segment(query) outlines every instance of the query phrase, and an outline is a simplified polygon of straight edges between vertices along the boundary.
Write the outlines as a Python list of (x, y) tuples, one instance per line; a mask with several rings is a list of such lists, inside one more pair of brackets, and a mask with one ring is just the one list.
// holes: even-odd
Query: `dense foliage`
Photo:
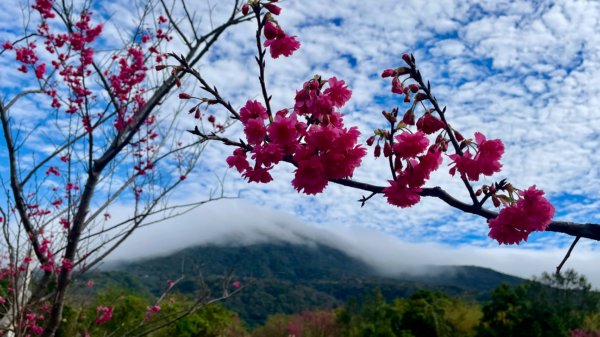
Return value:
[[(591, 290), (586, 280), (571, 270), (563, 274), (544, 275), (539, 279), (515, 286), (501, 285), (493, 292), (491, 300), (481, 303), (461, 297), (453, 297), (438, 291), (420, 290), (407, 297), (387, 300), (381, 291), (373, 291), (368, 295), (350, 299), (335, 309), (319, 309), (288, 314), (279, 313), (271, 315), (261, 326), (251, 328), (239, 318), (238, 312), (252, 308), (236, 307), (225, 308), (221, 303), (203, 306), (200, 310), (186, 314), (185, 310), (194, 300), (180, 294), (171, 295), (164, 299), (160, 310), (153, 311), (154, 299), (148, 296), (138, 295), (123, 289), (113, 289), (103, 292), (92, 301), (81, 301), (67, 307), (65, 318), (60, 328), (59, 336), (71, 336), (76, 331), (87, 331), (91, 336), (126, 335), (136, 335), (146, 333), (150, 336), (290, 337), (447, 337), (470, 336), (474, 337), (521, 336), (534, 337), (538, 336), (595, 337), (600, 331), (600, 294)], [(98, 325), (100, 315), (98, 308), (114, 303), (111, 319)], [(154, 321), (163, 323), (154, 326), (159, 330), (148, 329)], [(168, 317), (179, 317), (169, 325)], [(269, 293), (276, 297), (278, 293)]]

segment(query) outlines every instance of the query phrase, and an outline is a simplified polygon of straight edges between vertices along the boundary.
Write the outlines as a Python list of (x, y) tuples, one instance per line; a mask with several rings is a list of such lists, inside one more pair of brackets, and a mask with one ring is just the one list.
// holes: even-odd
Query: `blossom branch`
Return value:
[[(410, 55), (410, 62), (407, 62), (410, 68), (411, 76), (419, 85), (432, 105), (435, 110), (439, 115), (441, 120), (445, 125), (445, 129), (448, 136), (449, 137), (455, 151), (458, 155), (463, 156), (463, 152), (455, 136), (454, 131), (446, 119), (445, 113), (446, 107), (442, 109), (436, 99), (431, 92), (430, 82), (425, 83), (420, 72), (416, 67), (416, 63), (413, 55)], [(464, 184), (474, 205), (478, 205), (479, 201), (471, 184), (465, 177), (460, 177)]]
[(265, 57), (266, 53), (266, 49), (263, 49), (261, 35), (264, 27), (267, 20), (267, 14), (261, 20), (261, 8), (258, 3), (251, 7), (254, 12), (257, 23), (256, 38), (256, 44), (258, 53), (255, 59), (259, 67), (259, 81), (268, 117), (269, 117), (269, 121), (273, 122), (273, 117), (270, 102), (271, 98), (268, 94), (266, 86), (265, 75), (266, 62)]

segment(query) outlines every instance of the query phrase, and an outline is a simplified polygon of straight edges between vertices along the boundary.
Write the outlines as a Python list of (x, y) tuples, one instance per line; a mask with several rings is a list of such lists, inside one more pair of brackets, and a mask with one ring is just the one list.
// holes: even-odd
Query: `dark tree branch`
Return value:
[(571, 253), (581, 237), (579, 236), (577, 236), (571, 245), (562, 261), (561, 262), (556, 268), (556, 274), (560, 274), (561, 269), (568, 259), (570, 257)]

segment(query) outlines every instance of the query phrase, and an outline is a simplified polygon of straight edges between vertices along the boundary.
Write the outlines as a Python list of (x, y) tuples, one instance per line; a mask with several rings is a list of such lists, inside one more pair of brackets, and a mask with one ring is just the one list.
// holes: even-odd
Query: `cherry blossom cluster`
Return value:
[[(491, 176), (501, 171), (502, 165), (500, 161), (504, 152), (504, 145), (500, 139), (489, 140), (480, 132), (475, 132), (474, 139), (466, 139), (456, 130), (450, 127), (445, 121), (444, 110), (437, 108), (437, 103), (430, 95), (429, 88), (422, 88), (423, 82), (416, 67), (414, 57), (410, 55), (402, 55), (406, 65), (395, 69), (387, 69), (383, 71), (382, 78), (392, 77), (392, 92), (403, 96), (403, 102), (412, 104), (398, 122), (398, 109), (383, 113), (390, 124), (389, 130), (376, 130), (375, 135), (368, 139), (368, 144), (373, 145), (375, 136), (379, 139), (374, 152), (375, 158), (380, 156), (379, 140), (384, 142), (384, 156), (389, 157), (390, 165), (394, 179), (389, 181), (390, 186), (383, 190), (390, 204), (402, 207), (410, 207), (420, 200), (420, 189), (429, 178), (429, 174), (439, 168), (442, 161), (441, 153), (449, 150), (448, 144), (453, 144), (455, 152), (447, 155), (452, 162), (449, 173), (454, 176), (457, 172), (469, 188), (471, 182), (479, 181), (481, 176)], [(476, 198), (484, 194), (482, 203), (490, 198), (496, 207), (505, 206), (496, 218), (489, 220), (488, 224), (490, 228), (489, 236), (502, 244), (515, 244), (527, 239), (531, 232), (545, 230), (554, 215), (554, 207), (543, 197), (544, 193), (533, 186), (524, 191), (517, 190), (512, 185), (503, 181), (490, 186), (484, 185), (474, 193)], [(415, 121), (415, 111), (420, 105), (424, 113)], [(428, 134), (436, 137), (433, 145), (429, 146)], [(425, 101), (430, 101), (433, 108), (426, 108)], [(402, 132), (397, 137), (393, 135), (398, 132)], [(416, 132), (410, 130), (414, 125)], [(426, 151), (426, 155), (418, 155)]]
[(97, 316), (95, 322), (96, 324), (101, 325), (105, 323), (111, 319), (113, 314), (113, 307), (111, 306), (99, 306), (96, 308), (97, 314)]
[[(251, 7), (260, 23), (259, 32), (262, 28), (266, 40), (264, 43), (264, 47), (269, 47), (271, 58), (277, 58), (282, 55), (286, 57), (291, 56), (294, 52), (300, 48), (300, 44), (297, 40), (295, 36), (288, 36), (272, 15), (280, 15), (281, 11), (281, 8), (275, 4), (279, 0), (271, 0), (264, 3), (256, 0), (252, 0), (242, 6), (242, 14), (247, 15)], [(268, 11), (261, 20), (261, 11), (262, 7)]]
[[(250, 182), (270, 182), (272, 178), (269, 172), (276, 164), (285, 159), (293, 161), (297, 166), (292, 184), (299, 191), (309, 194), (314, 194), (322, 192), (330, 180), (351, 177), (355, 168), (359, 166), (362, 158), (366, 153), (365, 149), (356, 143), (360, 134), (357, 128), (344, 128), (343, 115), (334, 110), (342, 107), (349, 99), (351, 94), (344, 82), (333, 77), (325, 81), (317, 77), (303, 84), (302, 90), (297, 91), (293, 111), (284, 109), (277, 112), (271, 122), (264, 105), (257, 101), (248, 101), (240, 111), (240, 120), (243, 124), (248, 146), (244, 148), (237, 148), (227, 161), (230, 167), (234, 167)], [(253, 164), (246, 158), (250, 152)]]
[(488, 222), (490, 229), (489, 236), (500, 243), (509, 244), (517, 244), (527, 239), (530, 233), (534, 231), (544, 231), (555, 214), (555, 209), (544, 196), (544, 192), (537, 189), (535, 185), (523, 191), (513, 191), (509, 188), (509, 196), (504, 198), (503, 203), (507, 206), (500, 210), (499, 215)]
[[(105, 116), (101, 113), (91, 114), (88, 108), (98, 97), (89, 86), (95, 54), (94, 43), (100, 36), (103, 28), (102, 24), (92, 24), (92, 12), (84, 9), (73, 21), (68, 32), (55, 32), (49, 21), (55, 18), (52, 7), (54, 0), (36, 0), (31, 8), (42, 17), (36, 31), (43, 43), (51, 61), (51, 73), (48, 75), (46, 63), (40, 61), (36, 43), (31, 41), (19, 46), (8, 41), (1, 44), (3, 49), (14, 50), (16, 59), (20, 65), (18, 70), (25, 73), (32, 69), (40, 81), (45, 92), (52, 98), (51, 107), (58, 109), (66, 102), (66, 111), (68, 117), (78, 116), (83, 130), (91, 134)], [(113, 126), (118, 131), (124, 131), (133, 121), (136, 114), (146, 104), (144, 83), (147, 72), (147, 55), (154, 55), (156, 62), (161, 62), (166, 55), (159, 50), (159, 46), (162, 42), (171, 40), (168, 21), (164, 16), (160, 16), (157, 21), (158, 28), (154, 34), (148, 30), (144, 32), (137, 43), (133, 44), (122, 53), (113, 55), (114, 67), (101, 74), (110, 85), (110, 95), (116, 112)], [(154, 140), (158, 137), (158, 133), (154, 130), (156, 118), (152, 116), (145, 121), (142, 133), (137, 134), (131, 145), (134, 149), (134, 173), (141, 176), (154, 168), (154, 164), (150, 158), (155, 150)], [(43, 208), (35, 202), (28, 205), (28, 217), (39, 217), (51, 214), (53, 209), (59, 211), (65, 199), (69, 200), (71, 204), (76, 203), (79, 186), (68, 180), (65, 186), (66, 196), (58, 195), (58, 188), (55, 186), (50, 208)], [(46, 168), (46, 177), (57, 178), (61, 176), (61, 165), (54, 163)], [(61, 217), (57, 219), (62, 228), (69, 230), (71, 224), (67, 217)], [(68, 148), (66, 153), (60, 156), (61, 163), (69, 164), (71, 154)], [(59, 83), (65, 83), (68, 94), (65, 100), (58, 93), (66, 91), (59, 87)], [(135, 195), (141, 194), (141, 189), (136, 187)], [(58, 74), (60, 81), (52, 76)], [(50, 269), (54, 267), (45, 266)]]

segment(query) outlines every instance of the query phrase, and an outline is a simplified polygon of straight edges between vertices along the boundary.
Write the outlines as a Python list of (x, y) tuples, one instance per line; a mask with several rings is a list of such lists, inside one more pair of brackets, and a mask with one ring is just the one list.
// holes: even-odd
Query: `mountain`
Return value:
[(399, 273), (393, 276), (382, 276), (377, 270), (337, 249), (320, 244), (267, 243), (244, 246), (223, 246), (209, 245), (189, 248), (170, 255), (120, 264), (109, 270), (90, 275), (99, 287), (108, 286), (119, 286), (139, 292), (159, 295), (165, 288), (168, 281), (184, 276), (183, 280), (177, 284), (176, 290), (193, 296), (203, 291), (206, 284), (215, 292), (219, 291), (224, 275), (231, 275), (245, 286), (242, 292), (226, 301), (225, 305), (240, 314), (241, 318), (251, 326), (262, 323), (268, 315), (279, 312), (288, 314), (319, 308), (332, 308), (340, 305), (350, 298), (362, 296), (378, 289), (389, 299), (408, 296), (420, 289), (436, 290), (474, 300), (487, 300), (492, 290), (502, 283), (513, 285), (521, 283), (522, 279), (485, 268), (469, 266), (429, 266), (420, 274)]

